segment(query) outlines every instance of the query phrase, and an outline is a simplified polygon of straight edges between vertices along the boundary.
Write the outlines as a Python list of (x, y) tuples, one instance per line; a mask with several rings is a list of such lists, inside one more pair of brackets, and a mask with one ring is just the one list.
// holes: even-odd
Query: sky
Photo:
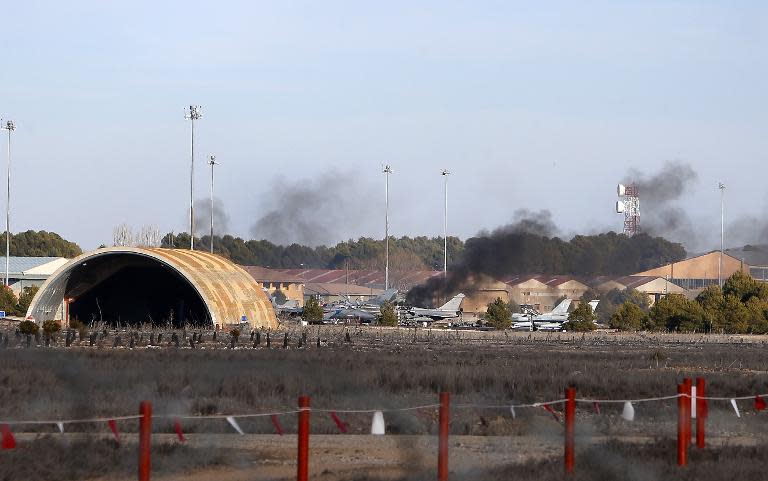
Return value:
[(439, 235), (443, 227), (443, 169), (449, 169), (449, 233), (464, 238), (509, 222), (517, 209), (549, 210), (564, 233), (621, 230), (623, 218), (614, 212), (615, 186), (631, 168), (651, 174), (670, 160), (691, 164), (699, 176), (692, 190), (677, 201), (715, 242), (720, 220), (718, 182), (726, 183), (726, 217), (763, 216), (768, 206), (765, 184), (768, 56), (768, 3), (755, 1), (613, 1), (337, 2), (173, 1), (159, 2), (15, 2), (4, 6), (0, 22), (0, 117), (13, 120), (12, 231), (52, 230), (88, 249), (112, 242), (113, 228), (120, 224), (157, 226), (162, 232), (186, 230), (189, 199), (190, 123), (184, 120), (184, 106), (201, 104), (204, 117), (196, 123), (196, 198), (207, 199), (209, 186), (208, 154), (217, 156), (216, 194), (229, 217), (228, 232), (247, 238), (257, 237), (256, 222), (282, 203), (282, 193), (319, 182), (330, 200), (305, 206), (326, 228), (329, 243), (360, 236), (384, 237), (384, 180), (380, 165), (390, 163), (390, 234), (395, 235)]

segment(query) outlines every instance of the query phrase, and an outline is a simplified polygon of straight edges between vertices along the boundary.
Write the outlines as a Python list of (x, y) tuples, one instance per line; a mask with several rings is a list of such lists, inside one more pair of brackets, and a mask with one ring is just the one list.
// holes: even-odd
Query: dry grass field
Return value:
[[(313, 407), (340, 410), (389, 409), (435, 403), (440, 389), (452, 392), (451, 479), (534, 479), (562, 479), (562, 424), (541, 408), (517, 409), (515, 419), (507, 408), (458, 407), (462, 404), (504, 405), (560, 399), (566, 386), (576, 385), (579, 398), (630, 399), (672, 394), (683, 377), (705, 376), (710, 396), (744, 396), (768, 392), (768, 349), (767, 338), (685, 335), (460, 332), (397, 329), (287, 326), (257, 345), (243, 332), (233, 350), (226, 336), (205, 332), (202, 341), (189, 348), (192, 332), (177, 331), (178, 349), (167, 331), (149, 347), (150, 331), (137, 332), (131, 349), (128, 332), (109, 332), (91, 347), (88, 336), (66, 347), (62, 336), (54, 346), (25, 348), (10, 330), (9, 347), (0, 350), (0, 419), (62, 419), (135, 415), (140, 399), (153, 400), (155, 414), (197, 415), (268, 412), (294, 409), (298, 394), (310, 394)], [(765, 458), (768, 412), (754, 412), (750, 401), (740, 402), (743, 417), (737, 419), (727, 402), (711, 403), (708, 427), (713, 446), (703, 452), (693, 451), (691, 466), (684, 471), (674, 467), (675, 401), (635, 404), (636, 418), (632, 423), (620, 418), (621, 405), (602, 404), (599, 416), (590, 405), (580, 404), (577, 416), (577, 479), (768, 479), (756, 459)], [(245, 418), (238, 421), (247, 435), (239, 437), (223, 419), (183, 421), (190, 442), (178, 444), (170, 421), (155, 421), (154, 479), (291, 479), (294, 475), (295, 415), (280, 417), (286, 436), (276, 436), (269, 418)], [(368, 437), (371, 419), (369, 413), (341, 413), (350, 433), (342, 436), (328, 413), (312, 413), (312, 478), (333, 481), (375, 479), (434, 479), (437, 410), (422, 410), (386, 413), (388, 437)], [(132, 479), (137, 455), (131, 440), (136, 421), (117, 423), (126, 440), (117, 448), (104, 424), (68, 425), (62, 437), (53, 425), (18, 427), (19, 449), (0, 452), (1, 479)], [(282, 347), (286, 332), (289, 347)], [(113, 347), (118, 334), (121, 346)]]

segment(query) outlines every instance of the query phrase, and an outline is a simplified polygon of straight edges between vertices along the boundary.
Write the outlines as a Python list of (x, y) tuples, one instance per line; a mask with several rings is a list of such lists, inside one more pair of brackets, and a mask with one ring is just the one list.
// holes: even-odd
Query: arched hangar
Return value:
[(100, 249), (77, 257), (60, 268), (43, 284), (30, 305), (27, 315), (38, 322), (50, 319), (77, 319), (84, 322), (99, 321), (111, 324), (127, 324), (146, 323), (180, 326), (187, 324), (217, 326), (247, 322), (253, 327), (276, 328), (276, 319), (272, 305), (263, 291), (248, 273), (227, 259), (207, 252), (177, 249), (113, 247)]

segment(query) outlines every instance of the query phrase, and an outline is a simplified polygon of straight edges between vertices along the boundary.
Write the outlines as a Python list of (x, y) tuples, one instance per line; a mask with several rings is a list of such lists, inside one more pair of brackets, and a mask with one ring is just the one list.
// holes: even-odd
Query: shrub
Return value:
[(563, 326), (565, 330), (581, 332), (595, 330), (597, 327), (595, 323), (596, 317), (590, 305), (582, 301), (576, 309), (569, 314), (568, 320)]
[(391, 326), (393, 327), (398, 325), (398, 319), (393, 307), (392, 303), (387, 301), (383, 303), (380, 307), (380, 313), (377, 317), (377, 324), (384, 326)]
[(46, 337), (50, 338), (54, 336), (56, 332), (60, 331), (61, 327), (57, 321), (53, 320), (45, 320), (42, 325), (43, 330), (46, 335)]
[(626, 302), (622, 304), (610, 318), (609, 327), (622, 330), (640, 330), (645, 323), (646, 314), (639, 306), (631, 302)]
[(39, 330), (39, 326), (34, 322), (29, 320), (24, 320), (19, 325), (19, 331), (23, 334), (31, 336), (37, 334)]
[(510, 311), (508, 306), (501, 298), (497, 298), (496, 300), (488, 304), (485, 316), (486, 323), (494, 328), (499, 330), (508, 329), (511, 325)]
[(305, 304), (302, 315), (302, 319), (306, 321), (317, 321), (322, 320), (323, 316), (323, 310), (316, 298), (312, 297)]

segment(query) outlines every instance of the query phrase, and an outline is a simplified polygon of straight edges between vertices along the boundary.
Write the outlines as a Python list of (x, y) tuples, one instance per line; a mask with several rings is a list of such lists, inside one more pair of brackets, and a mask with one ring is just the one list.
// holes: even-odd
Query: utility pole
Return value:
[(195, 162), (194, 158), (194, 130), (195, 120), (202, 118), (202, 108), (197, 105), (190, 105), (187, 111), (186, 109), (184, 118), (191, 121), (191, 158), (190, 181), (190, 213), (189, 222), (190, 244), (190, 250), (194, 250), (194, 180), (194, 166)]
[(210, 159), (208, 163), (211, 167), (211, 173), (210, 196), (210, 251), (212, 255), (214, 251), (213, 243), (214, 239), (214, 176), (214, 166), (217, 165), (216, 159), (215, 155), (210, 155)]
[(388, 193), (389, 175), (393, 172), (390, 166), (386, 165), (382, 171), (385, 175), (385, 290), (389, 289), (389, 234), (388, 236), (389, 218), (388, 214), (389, 198)]
[(449, 170), (444, 169), (440, 172), (444, 179), (444, 219), (443, 226), (444, 248), (444, 267), (443, 271), (445, 276), (447, 276), (447, 230), (448, 208), (448, 176), (450, 174)]
[(9, 286), (9, 265), (10, 243), (10, 193), (11, 185), (10, 181), (11, 177), (11, 133), (16, 129), (13, 121), (8, 120), (2, 128), (8, 131), (7, 158), (7, 192), (6, 215), (6, 241), (5, 272), (5, 286)]
[(723, 263), (724, 241), (724, 193), (726, 186), (722, 183), (717, 184), (721, 194), (721, 237), (719, 262), (718, 271), (718, 283), (721, 288), (723, 284), (722, 279)]

